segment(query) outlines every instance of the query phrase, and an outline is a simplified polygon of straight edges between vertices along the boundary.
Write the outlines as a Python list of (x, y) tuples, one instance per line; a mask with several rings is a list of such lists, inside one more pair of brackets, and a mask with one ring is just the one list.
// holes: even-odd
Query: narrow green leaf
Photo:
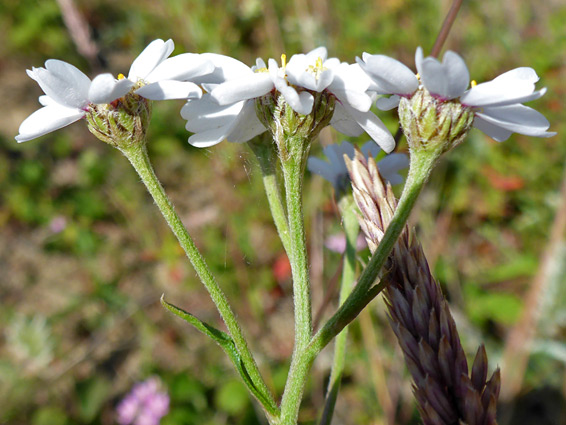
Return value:
[(193, 315), (167, 302), (162, 294), (161, 300), (161, 304), (169, 311), (192, 325), (198, 330), (212, 339), (224, 350), (234, 365), (240, 376), (250, 391), (262, 404), (267, 411), (271, 414), (277, 416), (279, 415), (279, 409), (271, 400), (269, 396), (261, 392), (254, 384), (237, 350), (234, 342), (231, 336), (224, 332), (202, 321)]

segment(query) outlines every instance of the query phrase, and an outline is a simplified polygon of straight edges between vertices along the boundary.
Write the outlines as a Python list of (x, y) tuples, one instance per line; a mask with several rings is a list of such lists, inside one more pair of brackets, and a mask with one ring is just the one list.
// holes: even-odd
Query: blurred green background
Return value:
[[(214, 52), (230, 55), (251, 65), (257, 57), (280, 57), (326, 45), (330, 55), (351, 62), (364, 51), (388, 54), (412, 66), (417, 45), (429, 52), (451, 3), (445, 0), (313, 0), (75, 1), (74, 6), (88, 24), (92, 44), (79, 52), (62, 17), (73, 3), (61, 0), (3, 0), (0, 6), (0, 396), (0, 424), (62, 425), (115, 423), (115, 406), (136, 381), (158, 374), (171, 395), (171, 411), (162, 424), (258, 424), (264, 421), (219, 348), (158, 305), (160, 295), (211, 323), (222, 326), (203, 287), (130, 166), (119, 153), (95, 139), (82, 122), (19, 146), (14, 139), (21, 121), (38, 108), (39, 87), (24, 72), (52, 57), (68, 61), (92, 77), (100, 71), (127, 72), (132, 59), (154, 38), (174, 39), (176, 52)], [(562, 0), (486, 2), (466, 0), (445, 46), (463, 55), (475, 80), (482, 82), (521, 65), (535, 68), (549, 94), (531, 105), (546, 115), (558, 136), (545, 140), (516, 135), (500, 145), (474, 129), (463, 145), (447, 155), (436, 169), (413, 217), (434, 272), (449, 297), (467, 352), (472, 356), (480, 342), (486, 343), (491, 366), (505, 366), (502, 355), (507, 335), (528, 308), (533, 315), (534, 338), (525, 375), (515, 376), (521, 390), (512, 396), (517, 407), (500, 423), (559, 424), (564, 413), (566, 345), (566, 246), (563, 235), (551, 231), (556, 213), (565, 214), (559, 193), (566, 155), (564, 108), (566, 68), (566, 5)], [(289, 266), (270, 219), (259, 172), (247, 146), (224, 143), (208, 149), (191, 148), (179, 112), (182, 101), (156, 103), (149, 133), (149, 149), (156, 171), (239, 316), (270, 385), (280, 395), (285, 381), (293, 336)], [(385, 315), (381, 298), (352, 327), (346, 372), (334, 424), (418, 424), (406, 371)], [(329, 183), (308, 175), (305, 195), (315, 316), (325, 318), (335, 309), (340, 256), (324, 248), (325, 238), (341, 230)], [(301, 422), (314, 423), (322, 405), (331, 358), (327, 349), (316, 362), (301, 413)], [(344, 138), (328, 128), (313, 147), (313, 155), (321, 156), (321, 146)], [(539, 283), (539, 297), (531, 307), (525, 300), (534, 281)], [(393, 133), (397, 127), (394, 112), (379, 114)], [(549, 273), (541, 260), (545, 252)], [(407, 150), (403, 140), (397, 151)]]

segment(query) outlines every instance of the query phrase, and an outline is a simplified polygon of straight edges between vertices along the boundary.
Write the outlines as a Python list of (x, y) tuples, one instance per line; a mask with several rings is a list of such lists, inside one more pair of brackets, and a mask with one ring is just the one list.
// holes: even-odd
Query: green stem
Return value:
[[(341, 286), (339, 298), (339, 306), (344, 303), (351, 291), (355, 279), (356, 263), (356, 250), (357, 238), (359, 231), (359, 225), (356, 213), (355, 205), (351, 195), (349, 196), (343, 196), (338, 203), (342, 218), (346, 239), (346, 248), (343, 263), (343, 268)], [(346, 346), (348, 331), (348, 326), (336, 337), (334, 352), (334, 357), (328, 387), (325, 405), (319, 425), (330, 425), (332, 418), (340, 386), (345, 363), (346, 353)]]
[(436, 161), (437, 156), (421, 155), (412, 155), (411, 166), (403, 192), (393, 217), (380, 244), (360, 277), (357, 285), (348, 298), (341, 307), (318, 332), (313, 338), (308, 347), (307, 351), (312, 352), (315, 356), (349, 323), (356, 317), (359, 313), (380, 291), (380, 284), (372, 287), (380, 271), (392, 250), (407, 221), (417, 199)]
[(289, 226), (285, 209), (282, 198), (277, 176), (277, 154), (274, 143), (266, 138), (262, 138), (247, 142), (258, 160), (263, 177), (263, 181), (269, 205), (274, 222), (281, 241), (288, 256), (291, 256), (291, 246)]
[(304, 385), (297, 386), (295, 376), (307, 373), (301, 354), (309, 343), (312, 335), (312, 319), (309, 274), (303, 212), (302, 194), (305, 159), (308, 153), (309, 142), (308, 138), (290, 138), (285, 143), (289, 147), (288, 156), (282, 159), (282, 165), (284, 177), (290, 235), (291, 253), (290, 257), (293, 281), (295, 333), (294, 349), (290, 369), (281, 404), (281, 424), (293, 424), (297, 422), (298, 409), (289, 410), (285, 407), (300, 405), (304, 388)]
[(135, 145), (121, 150), (133, 166), (145, 185), (186, 254), (209, 293), (227, 327), (249, 375), (257, 390), (264, 394), (271, 404), (264, 407), (270, 415), (278, 415), (276, 404), (261, 375), (235, 316), (227, 300), (178, 215), (175, 211), (156, 175), (150, 162), (145, 145)]
[[(329, 342), (344, 329), (383, 288), (381, 283), (372, 287), (380, 271), (392, 250), (408, 219), (414, 205), (436, 161), (438, 154), (431, 155), (422, 153), (417, 155), (411, 155), (411, 168), (400, 200), (392, 220), (381, 242), (361, 275), (355, 288), (339, 309), (317, 333), (312, 339), (304, 351), (297, 354), (297, 361), (299, 365), (293, 375), (293, 368), (288, 378), (287, 387), (295, 389), (299, 392), (305, 386), (308, 373), (316, 357)], [(296, 423), (301, 399), (296, 397), (284, 397), (281, 404), (281, 424), (292, 425)], [(295, 423), (290, 419), (294, 417)]]

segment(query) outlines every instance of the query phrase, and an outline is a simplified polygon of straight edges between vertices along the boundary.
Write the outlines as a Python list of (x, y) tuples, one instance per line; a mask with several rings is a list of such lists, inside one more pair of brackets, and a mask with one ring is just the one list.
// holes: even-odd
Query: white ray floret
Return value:
[(33, 68), (27, 71), (28, 75), (37, 82), (45, 94), (38, 99), (43, 107), (32, 114), (21, 123), (16, 140), (20, 142), (28, 141), (66, 126), (84, 117), (87, 111), (88, 105), (92, 103), (109, 103), (116, 99), (115, 94), (123, 90), (124, 83), (114, 84), (109, 91), (109, 86), (100, 82), (114, 80), (110, 74), (104, 74), (100, 75), (92, 81), (76, 67), (60, 60), (51, 59), (46, 61), (45, 68)]
[(370, 89), (378, 94), (393, 96), (378, 98), (377, 103), (378, 108), (385, 110), (397, 107), (400, 97), (410, 98), (417, 89), (421, 85), (440, 101), (458, 99), (462, 105), (472, 108), (475, 116), (473, 125), (497, 141), (505, 141), (513, 132), (538, 137), (551, 137), (557, 133), (547, 131), (550, 125), (544, 116), (532, 108), (526, 107), (521, 103), (541, 98), (547, 89), (535, 90), (535, 84), (539, 79), (533, 68), (523, 67), (509, 71), (489, 82), (474, 85), (469, 89), (470, 75), (464, 60), (457, 54), (451, 51), (446, 52), (441, 62), (432, 57), (424, 58), (420, 46), (416, 52), (415, 60), (419, 78), (407, 67), (402, 63), (383, 55), (372, 55), (365, 53), (356, 61), (373, 81), (373, 85)]

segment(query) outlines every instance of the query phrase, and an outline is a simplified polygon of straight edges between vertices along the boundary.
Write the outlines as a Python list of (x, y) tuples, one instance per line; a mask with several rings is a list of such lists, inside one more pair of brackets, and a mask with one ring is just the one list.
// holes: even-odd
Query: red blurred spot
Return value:
[(178, 284), (179, 283), (183, 280), (184, 276), (184, 271), (182, 266), (178, 265), (175, 265), (170, 268), (169, 273), (170, 277), (174, 283)]
[(488, 179), (492, 187), (504, 191), (512, 191), (522, 189), (524, 186), (524, 180), (519, 176), (508, 176), (502, 175), (492, 168), (484, 168), (483, 173)]
[(274, 262), (272, 266), (272, 271), (274, 276), (278, 283), (288, 280), (291, 276), (291, 266), (286, 254), (283, 253), (278, 256)]

